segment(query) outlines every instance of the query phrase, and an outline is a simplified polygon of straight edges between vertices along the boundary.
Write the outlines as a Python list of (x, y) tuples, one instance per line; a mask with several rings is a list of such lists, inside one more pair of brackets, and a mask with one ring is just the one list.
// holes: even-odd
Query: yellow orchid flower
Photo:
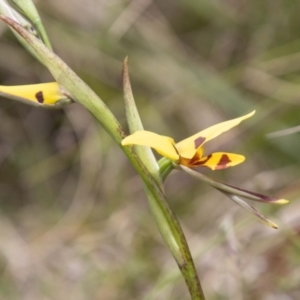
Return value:
[(202, 131), (176, 144), (173, 139), (169, 137), (160, 135), (147, 131), (137, 131), (122, 140), (122, 145), (139, 145), (148, 146), (154, 148), (158, 153), (174, 162), (176, 168), (184, 171), (190, 175), (210, 185), (227, 196), (237, 204), (241, 206), (249, 212), (253, 214), (263, 222), (268, 225), (274, 228), (279, 228), (276, 224), (266, 218), (253, 207), (243, 200), (242, 198), (255, 201), (272, 204), (285, 204), (289, 202), (288, 200), (264, 195), (218, 181), (196, 171), (192, 168), (204, 166), (214, 170), (224, 169), (238, 164), (244, 161), (245, 157), (237, 154), (222, 152), (217, 152), (204, 156), (204, 144), (234, 127), (244, 120), (249, 118), (254, 115), (255, 111), (244, 116), (231, 120), (217, 124)]
[(154, 149), (161, 155), (170, 159), (177, 164), (192, 168), (204, 166), (214, 170), (224, 169), (241, 163), (245, 160), (244, 156), (236, 154), (224, 152), (217, 152), (204, 156), (204, 149), (203, 147), (205, 143), (236, 126), (244, 120), (249, 118), (254, 115), (255, 111), (254, 111), (244, 116), (231, 120), (214, 125), (176, 144), (173, 139), (169, 137), (160, 135), (149, 131), (137, 131), (122, 140), (122, 145), (132, 145), (132, 144), (152, 147)]
[(59, 103), (66, 103), (71, 101), (62, 91), (60, 87), (57, 82), (52, 82), (46, 83), (27, 85), (13, 86), (0, 86), (0, 95), (27, 103), (33, 104), (39, 106), (43, 106), (50, 107), (55, 106)]

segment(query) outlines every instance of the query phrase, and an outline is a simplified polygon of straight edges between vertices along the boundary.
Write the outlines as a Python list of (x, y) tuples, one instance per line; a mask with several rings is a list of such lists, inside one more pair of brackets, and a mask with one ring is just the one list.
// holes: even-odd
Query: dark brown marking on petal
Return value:
[(199, 149), (197, 148), (202, 145), (204, 142), (206, 138), (204, 137), (199, 137), (194, 141), (195, 149)]
[(193, 165), (195, 164), (196, 165), (200, 160), (202, 156), (197, 152), (196, 152), (194, 156), (190, 159), (189, 158), (190, 163), (188, 164)]
[(218, 170), (226, 168), (228, 163), (232, 162), (231, 161), (228, 156), (229, 155), (223, 154), (221, 157), (221, 158), (216, 166), (216, 168), (214, 169)]
[(200, 166), (206, 163), (212, 156), (212, 154), (211, 154), (207, 156), (205, 160), (199, 161), (199, 160), (193, 163), (192, 161), (192, 163), (194, 167)]
[(40, 91), (36, 93), (35, 96), (37, 100), (39, 103), (43, 103), (44, 101), (44, 96), (42, 91)]

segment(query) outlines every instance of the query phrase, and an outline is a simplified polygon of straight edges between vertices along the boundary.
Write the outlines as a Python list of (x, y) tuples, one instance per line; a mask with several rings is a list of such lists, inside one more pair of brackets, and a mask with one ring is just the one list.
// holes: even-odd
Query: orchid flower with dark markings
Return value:
[(241, 163), (245, 160), (244, 156), (236, 154), (223, 152), (217, 152), (204, 156), (204, 144), (236, 126), (244, 120), (252, 116), (256, 112), (254, 111), (244, 116), (217, 124), (202, 131), (176, 144), (173, 139), (168, 137), (159, 135), (155, 133), (147, 131), (137, 131), (122, 140), (122, 145), (129, 145), (131, 144), (149, 146), (155, 149), (159, 154), (172, 160), (174, 163), (192, 168), (204, 166), (214, 170), (224, 169)]
[(192, 169), (199, 167), (207, 167), (213, 170), (219, 170), (234, 166), (241, 163), (246, 159), (242, 155), (224, 152), (215, 152), (208, 155), (204, 155), (204, 144), (236, 126), (244, 120), (249, 118), (254, 115), (255, 110), (247, 115), (231, 120), (214, 125), (176, 144), (173, 139), (169, 137), (159, 135), (149, 131), (137, 131), (122, 140), (122, 145), (134, 145), (147, 146), (151, 147), (164, 157), (172, 161), (175, 168), (183, 170), (194, 177), (209, 184), (223, 193), (236, 203), (252, 213), (261, 220), (273, 228), (277, 228), (277, 225), (267, 219), (263, 216), (254, 208), (239, 197), (242, 197), (251, 200), (275, 204), (284, 204), (290, 201), (268, 196), (253, 192), (220, 182), (198, 172)]
[(49, 83), (44, 83), (27, 85), (13, 86), (0, 86), (0, 96), (9, 98), (23, 102), (29, 104), (50, 108), (58, 108), (73, 101), (64, 93), (62, 89), (57, 82), (51, 82)]

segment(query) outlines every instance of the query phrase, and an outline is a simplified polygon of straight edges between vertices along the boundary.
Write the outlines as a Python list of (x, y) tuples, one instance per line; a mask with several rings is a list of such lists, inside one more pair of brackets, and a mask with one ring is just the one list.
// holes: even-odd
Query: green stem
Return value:
[[(164, 240), (177, 262), (190, 290), (190, 292), (193, 298), (198, 299), (203, 295), (200, 284), (188, 246), (181, 228), (167, 201), (162, 198), (155, 198), (151, 189), (145, 185), (149, 206), (153, 217)], [(128, 59), (126, 58), (123, 65), (123, 89), (127, 120), (131, 134), (138, 130), (143, 130), (143, 125), (133, 96), (128, 69)], [(163, 176), (162, 178), (160, 172), (161, 171), (150, 147), (142, 146), (134, 146), (133, 149), (134, 149), (148, 171), (156, 181), (158, 186), (163, 190), (163, 180), (167, 174), (167, 170), (170, 172), (173, 167), (172, 160), (165, 161)], [(174, 236), (174, 230), (177, 232), (180, 239), (185, 241), (180, 245)], [(175, 224), (174, 229), (169, 225), (173, 222)]]
[(160, 159), (158, 163), (159, 164), (159, 168), (162, 180), (164, 181), (170, 173), (174, 168), (173, 162), (169, 159), (165, 157), (164, 157)]
[(155, 216), (157, 224), (164, 224), (164, 226), (158, 227), (163, 237), (174, 257), (187, 284), (192, 300), (205, 300), (201, 285), (194, 264), (189, 248), (180, 224), (171, 209), (162, 191), (153, 177), (148, 172), (148, 171), (134, 152), (130, 153), (127, 152), (125, 146), (124, 151), (142, 178), (147, 188), (146, 190), (148, 197), (153, 200), (149, 202), (151, 210)]

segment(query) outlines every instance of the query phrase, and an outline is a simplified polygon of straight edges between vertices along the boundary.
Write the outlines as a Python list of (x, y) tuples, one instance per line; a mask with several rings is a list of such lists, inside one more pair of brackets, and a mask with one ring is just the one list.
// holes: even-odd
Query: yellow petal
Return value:
[(61, 93), (58, 83), (53, 82), (51, 83), (46, 83), (30, 85), (10, 86), (0, 86), (0, 91), (6, 94), (15, 96), (29, 100), (37, 103), (46, 104), (54, 104), (60, 100), (61, 100), (67, 97)]
[(139, 145), (148, 146), (153, 148), (160, 154), (174, 161), (176, 161), (180, 158), (175, 148), (175, 143), (173, 139), (169, 137), (165, 136), (162, 136), (152, 132), (148, 131), (137, 131), (130, 135), (128, 136), (122, 140), (122, 145)]
[(223, 169), (234, 166), (241, 163), (245, 160), (245, 157), (241, 155), (231, 153), (221, 152), (216, 152), (204, 157), (197, 161), (195, 161), (191, 160), (191, 164), (190, 167), (196, 167), (205, 166), (213, 170), (218, 170)]
[(254, 111), (244, 116), (217, 124), (206, 129), (176, 144), (176, 147), (181, 156), (191, 159), (194, 155), (197, 149), (203, 145), (203, 144), (236, 126), (242, 121), (254, 115), (255, 111)]

